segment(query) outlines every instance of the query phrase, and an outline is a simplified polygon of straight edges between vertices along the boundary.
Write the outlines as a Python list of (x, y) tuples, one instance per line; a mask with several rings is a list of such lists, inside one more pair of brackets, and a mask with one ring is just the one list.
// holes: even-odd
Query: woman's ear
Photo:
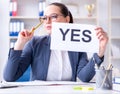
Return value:
[(68, 22), (70, 22), (70, 17), (68, 15), (66, 18), (66, 22), (70, 23)]

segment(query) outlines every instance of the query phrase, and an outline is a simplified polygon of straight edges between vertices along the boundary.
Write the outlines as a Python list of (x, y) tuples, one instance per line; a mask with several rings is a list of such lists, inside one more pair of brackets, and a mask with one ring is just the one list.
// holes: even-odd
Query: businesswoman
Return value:
[(95, 73), (95, 67), (94, 69), (95, 63), (99, 66), (100, 66), (104, 59), (104, 54), (108, 40), (107, 34), (104, 31), (101, 27), (97, 27), (95, 28), (96, 32), (96, 36), (98, 37), (100, 46), (99, 47), (99, 53), (94, 53), (92, 58), (89, 61), (87, 55), (85, 52), (61, 51), (57, 50), (50, 50), (51, 33), (52, 26), (52, 22), (71, 23), (73, 23), (73, 19), (71, 14), (67, 7), (64, 4), (60, 3), (51, 3), (51, 4), (47, 6), (44, 12), (44, 16), (40, 18), (43, 20), (44, 29), (45, 28), (48, 34), (49, 35), (41, 36), (34, 36), (33, 37), (34, 33), (32, 33), (28, 30), (23, 30), (19, 33), (18, 38), (13, 49), (12, 47), (9, 52), (8, 60), (4, 71), (4, 79), (7, 81), (15, 81), (22, 76), (22, 75), (30, 65), (31, 67), (31, 76), (30, 80), (32, 81), (34, 80), (53, 81), (76, 81), (77, 76), (81, 81), (86, 82), (88, 82), (94, 77)]

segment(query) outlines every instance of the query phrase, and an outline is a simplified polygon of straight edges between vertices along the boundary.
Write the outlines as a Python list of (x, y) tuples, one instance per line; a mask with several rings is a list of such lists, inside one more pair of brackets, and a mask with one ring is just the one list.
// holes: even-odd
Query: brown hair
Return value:
[(61, 13), (65, 16), (63, 17), (69, 16), (70, 18), (70, 19), (69, 23), (73, 23), (73, 18), (71, 13), (65, 5), (61, 3), (55, 2), (56, 3), (52, 3), (49, 5), (54, 5), (59, 7), (61, 11)]

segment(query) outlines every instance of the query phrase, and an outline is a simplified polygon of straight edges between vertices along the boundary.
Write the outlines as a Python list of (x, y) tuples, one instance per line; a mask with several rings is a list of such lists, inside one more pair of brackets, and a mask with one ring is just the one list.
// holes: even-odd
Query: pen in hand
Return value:
[(40, 23), (34, 27), (33, 28), (31, 32), (29, 33), (33, 33), (38, 27), (42, 25), (43, 22), (40, 20)]

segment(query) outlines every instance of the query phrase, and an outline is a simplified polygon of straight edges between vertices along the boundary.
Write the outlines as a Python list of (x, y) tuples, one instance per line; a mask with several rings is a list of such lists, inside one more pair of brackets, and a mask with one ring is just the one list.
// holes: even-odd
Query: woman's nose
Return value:
[(47, 16), (46, 23), (51, 23), (51, 19), (52, 18), (48, 17)]

